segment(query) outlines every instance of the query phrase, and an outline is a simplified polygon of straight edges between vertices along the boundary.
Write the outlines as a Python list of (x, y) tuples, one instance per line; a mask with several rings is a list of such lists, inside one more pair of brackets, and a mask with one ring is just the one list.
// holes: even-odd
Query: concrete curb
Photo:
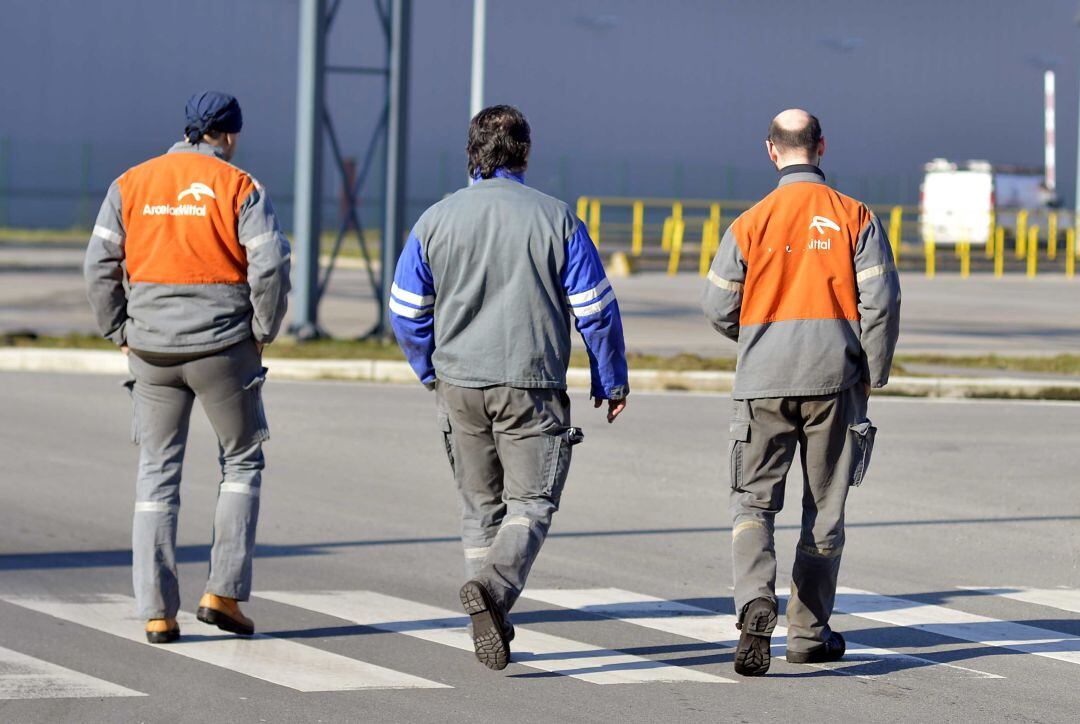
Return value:
[[(874, 393), (883, 395), (951, 398), (1010, 397), (1029, 399), (1080, 399), (1080, 380), (1073, 378), (1032, 379), (1028, 378), (910, 377), (895, 376), (886, 388)], [(266, 361), (273, 378), (293, 380), (333, 380), (404, 384), (416, 384), (416, 379), (407, 362), (394, 360), (373, 360), (293, 359), (268, 357)], [(58, 372), (123, 375), (128, 373), (127, 359), (117, 351), (44, 348), (7, 348), (0, 348), (0, 371)], [(730, 392), (735, 373), (719, 371), (676, 371), (636, 369), (630, 372), (631, 389), (641, 391), (674, 390), (700, 392)], [(589, 369), (571, 367), (567, 377), (568, 385), (575, 389), (588, 389), (590, 381)]]

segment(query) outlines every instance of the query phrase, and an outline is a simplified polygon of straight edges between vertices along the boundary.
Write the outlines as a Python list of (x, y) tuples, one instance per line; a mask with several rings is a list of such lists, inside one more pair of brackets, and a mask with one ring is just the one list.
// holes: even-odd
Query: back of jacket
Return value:
[[(151, 352), (204, 352), (225, 348), (251, 336), (262, 343), (273, 339), (284, 315), (289, 282), (289, 247), (264, 190), (250, 175), (219, 158), (212, 146), (179, 143), (163, 155), (129, 169), (114, 182), (101, 209), (87, 253), (85, 268), (90, 300), (104, 334), (120, 344)], [(121, 286), (120, 262), (126, 263), (127, 290)]]
[(737, 399), (833, 394), (862, 380), (878, 388), (887, 382), (899, 326), (900, 289), (890, 246), (879, 221), (864, 205), (828, 187), (818, 172), (785, 173), (777, 189), (733, 222), (726, 233), (709, 275), (703, 299), (703, 309), (716, 328), (740, 344), (733, 396)]
[(438, 378), (466, 388), (500, 385), (540, 388), (564, 388), (570, 350), (570, 315), (561, 276), (566, 260), (567, 241), (577, 228), (577, 219), (565, 204), (510, 178), (499, 177), (478, 181), (431, 207), (417, 223), (413, 231), (420, 242), (434, 281), (434, 351), (432, 359)]

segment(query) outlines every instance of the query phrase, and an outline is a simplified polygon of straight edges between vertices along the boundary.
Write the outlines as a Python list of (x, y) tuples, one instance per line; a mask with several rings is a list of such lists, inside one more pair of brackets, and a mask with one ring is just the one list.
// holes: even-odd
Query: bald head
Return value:
[(807, 111), (800, 109), (788, 109), (777, 115), (770, 124), (766, 146), (771, 158), (778, 168), (793, 164), (804, 163), (817, 164), (824, 151), (825, 145), (818, 119)]

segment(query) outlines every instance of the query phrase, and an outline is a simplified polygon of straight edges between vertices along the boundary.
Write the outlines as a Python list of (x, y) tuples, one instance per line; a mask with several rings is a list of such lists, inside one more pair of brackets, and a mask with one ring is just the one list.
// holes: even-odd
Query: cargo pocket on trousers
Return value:
[(131, 400), (132, 406), (131, 424), (130, 437), (133, 444), (138, 445), (140, 440), (139, 435), (139, 417), (137, 400), (135, 390), (136, 379), (133, 377), (126, 380), (122, 383), (123, 387), (127, 390)]
[(456, 473), (455, 463), (454, 448), (452, 434), (452, 430), (448, 413), (439, 412), (437, 417), (440, 430), (443, 436), (444, 444), (446, 452), (452, 471)]
[(259, 372), (243, 388), (247, 395), (250, 408), (251, 419), (254, 425), (254, 437), (256, 441), (262, 442), (268, 440), (270, 436), (262, 393), (262, 389), (267, 377), (268, 368), (262, 366)]
[(729, 430), (729, 475), (731, 488), (737, 490), (741, 489), (744, 477), (743, 472), (744, 463), (743, 459), (745, 446), (749, 442), (750, 432), (750, 420), (735, 420), (730, 423)]
[(850, 485), (858, 487), (862, 483), (871, 459), (877, 428), (868, 420), (849, 426), (852, 437), (854, 462)]
[(573, 427), (568, 427), (559, 432), (553, 433), (545, 433), (548, 439), (549, 448), (542, 479), (543, 483), (542, 493), (549, 498), (558, 506), (567, 477), (572, 453), (572, 448), (584, 440), (584, 433), (581, 428)]

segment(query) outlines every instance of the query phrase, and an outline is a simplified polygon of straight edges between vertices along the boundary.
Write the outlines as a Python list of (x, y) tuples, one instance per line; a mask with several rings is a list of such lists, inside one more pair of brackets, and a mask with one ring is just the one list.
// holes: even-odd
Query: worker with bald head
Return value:
[(795, 554), (787, 610), (787, 662), (816, 663), (839, 660), (846, 650), (843, 636), (829, 627), (844, 542), (844, 510), (849, 489), (864, 480), (877, 432), (867, 415), (870, 392), (887, 384), (899, 328), (900, 288), (890, 244), (879, 220), (864, 204), (829, 187), (819, 164), (827, 146), (818, 119), (802, 109), (781, 112), (771, 123), (764, 149), (779, 172), (778, 187), (728, 226), (709, 272), (702, 300), (703, 311), (716, 330), (738, 344), (729, 444), (735, 602), (740, 632), (734, 671), (745, 676), (763, 675), (769, 670), (771, 637), (778, 618), (774, 521), (783, 506), (786, 476), (798, 450), (803, 470), (801, 533)]

